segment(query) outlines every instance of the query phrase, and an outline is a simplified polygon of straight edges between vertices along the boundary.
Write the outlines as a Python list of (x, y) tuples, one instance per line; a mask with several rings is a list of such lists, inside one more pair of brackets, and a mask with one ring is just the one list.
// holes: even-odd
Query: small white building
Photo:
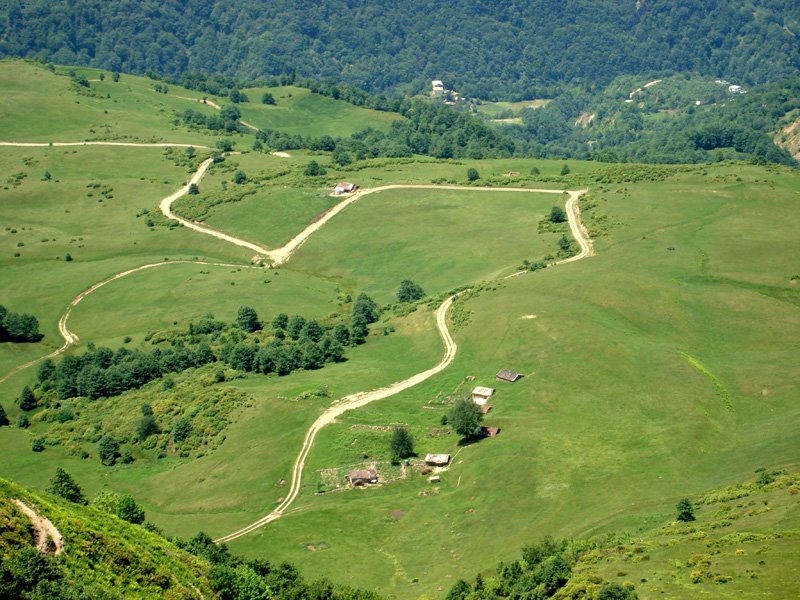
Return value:
[(494, 393), (496, 389), (492, 388), (478, 386), (473, 389), (472, 394), (472, 399), (476, 404), (481, 405), (485, 405)]
[(432, 96), (443, 96), (445, 92), (444, 83), (440, 80), (432, 80)]
[(427, 454), (425, 458), (425, 463), (430, 466), (440, 466), (438, 467), (446, 466), (450, 461), (450, 454)]
[(334, 186), (333, 190), (333, 194), (338, 195), (347, 194), (355, 192), (358, 186), (355, 184), (347, 182), (339, 182)]

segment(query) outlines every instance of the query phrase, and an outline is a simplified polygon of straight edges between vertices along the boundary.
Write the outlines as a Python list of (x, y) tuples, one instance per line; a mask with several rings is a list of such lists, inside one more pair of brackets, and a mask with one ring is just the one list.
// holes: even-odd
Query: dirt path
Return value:
[[(193, 101), (210, 106), (218, 110), (221, 110), (221, 106), (213, 101), (207, 99), (202, 99), (180, 96), (173, 96), (176, 98), (189, 100)], [(260, 130), (255, 126), (240, 119), (238, 122), (242, 125), (254, 131)]]
[(206, 159), (199, 167), (187, 184), (171, 195), (164, 198), (160, 203), (159, 207), (162, 213), (168, 218), (173, 219), (178, 221), (186, 227), (194, 230), (217, 238), (236, 245), (247, 248), (254, 251), (260, 255), (268, 256), (272, 251), (258, 245), (229, 235), (222, 232), (186, 219), (172, 212), (171, 207), (176, 200), (188, 193), (190, 185), (199, 183), (206, 172), (213, 162), (213, 159)]
[[(239, 530), (214, 540), (218, 542), (227, 542), (243, 536), (281, 517), (299, 495), (305, 461), (319, 431), (345, 412), (391, 396), (413, 387), (446, 369), (456, 357), (457, 345), (450, 334), (446, 321), (447, 311), (462, 292), (443, 301), (435, 313), (436, 325), (444, 345), (444, 357), (434, 367), (383, 388), (352, 394), (339, 400), (321, 414), (309, 428), (292, 470), (290, 490), (281, 504), (266, 516)], [(335, 206), (320, 219), (308, 226), (281, 248), (270, 250), (182, 218), (171, 211), (171, 204), (188, 192), (190, 186), (200, 181), (214, 160), (206, 159), (182, 188), (162, 200), (159, 207), (164, 215), (181, 223), (188, 228), (255, 251), (268, 258), (276, 265), (284, 264), (310, 236), (347, 207), (368, 194), (395, 189), (441, 189), (463, 191), (515, 192), (563, 194), (564, 190), (496, 187), (478, 187), (447, 185), (389, 185), (360, 190)], [(63, 346), (49, 355), (17, 367), (1, 379), (0, 383), (12, 375), (46, 358), (58, 355), (77, 342), (79, 337), (66, 326), (72, 309), (84, 298), (106, 284), (137, 272), (170, 264), (195, 264), (238, 267), (243, 265), (182, 260), (152, 263), (126, 270), (91, 286), (73, 298), (58, 323), (60, 333), (65, 341)], [(555, 264), (573, 262), (592, 255), (592, 245), (580, 220), (578, 201), (585, 190), (567, 192), (570, 196), (566, 204), (566, 210), (571, 231), (581, 247), (581, 253)], [(120, 145), (134, 145), (138, 144), (106, 143), (97, 144)], [(50, 144), (16, 144), (21, 146)], [(81, 143), (67, 143), (66, 145), (85, 145)]]
[(169, 143), (146, 143), (124, 142), (98, 141), (74, 142), (0, 142), (0, 147), (61, 147), (84, 146), (112, 146), (135, 147), (160, 148), (173, 147), (187, 147), (210, 149), (210, 147), (197, 144)]
[(37, 549), (43, 553), (47, 553), (53, 551), (55, 555), (61, 554), (64, 549), (64, 544), (63, 539), (60, 533), (50, 520), (43, 516), (39, 515), (31, 508), (18, 499), (13, 499), (14, 504), (30, 519), (37, 536)]

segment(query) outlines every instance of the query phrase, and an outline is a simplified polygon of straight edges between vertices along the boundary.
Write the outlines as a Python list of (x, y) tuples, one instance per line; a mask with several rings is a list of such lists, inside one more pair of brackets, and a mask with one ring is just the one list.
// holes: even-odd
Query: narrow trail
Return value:
[(58, 530), (49, 519), (36, 513), (34, 510), (18, 499), (12, 499), (13, 503), (30, 519), (37, 536), (37, 549), (43, 553), (48, 553), (52, 550), (55, 555), (61, 554), (64, 549), (64, 545), (63, 538)]
[(159, 207), (161, 211), (167, 218), (176, 220), (186, 227), (191, 229), (217, 238), (222, 240), (254, 251), (261, 255), (269, 256), (271, 251), (266, 248), (227, 234), (209, 227), (190, 221), (172, 212), (171, 207), (174, 202), (183, 196), (187, 194), (191, 185), (199, 183), (209, 168), (213, 163), (213, 158), (209, 158), (201, 163), (198, 169), (184, 186), (171, 195), (164, 198), (160, 203)]
[[(182, 96), (173, 96), (176, 98), (182, 99), (189, 100), (210, 106), (217, 110), (221, 110), (222, 107), (217, 103), (206, 98), (202, 99), (188, 97)], [(259, 131), (258, 127), (255, 126), (240, 119), (238, 122), (242, 125), (254, 131)]]

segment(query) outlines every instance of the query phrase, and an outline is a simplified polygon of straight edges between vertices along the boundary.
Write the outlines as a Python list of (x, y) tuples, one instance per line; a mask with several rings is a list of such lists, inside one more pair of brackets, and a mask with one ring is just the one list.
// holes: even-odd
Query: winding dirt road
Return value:
[(359, 392), (343, 398), (323, 412), (309, 428), (300, 451), (292, 469), (291, 482), (288, 494), (280, 505), (266, 516), (239, 530), (215, 540), (216, 543), (228, 542), (247, 534), (279, 518), (299, 495), (305, 461), (319, 431), (347, 411), (362, 407), (374, 401), (389, 397), (415, 386), (446, 369), (456, 357), (457, 346), (450, 333), (446, 323), (447, 310), (462, 292), (445, 300), (438, 308), (435, 314), (437, 328), (442, 338), (445, 350), (443, 358), (436, 366), (386, 387), (364, 392)]

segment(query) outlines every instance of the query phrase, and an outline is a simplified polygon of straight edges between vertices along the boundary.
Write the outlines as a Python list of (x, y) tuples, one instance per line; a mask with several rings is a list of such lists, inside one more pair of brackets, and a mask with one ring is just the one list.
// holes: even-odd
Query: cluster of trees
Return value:
[(239, 131), (243, 132), (247, 129), (238, 122), (242, 115), (236, 106), (227, 105), (222, 107), (217, 114), (207, 115), (201, 112), (191, 109), (186, 109), (181, 115), (181, 120), (185, 126), (204, 128), (214, 131), (223, 131), (230, 133)]
[(165, 374), (182, 371), (194, 367), (198, 367), (215, 361), (216, 357), (208, 343), (199, 343), (192, 347), (180, 346), (172, 348), (155, 348), (148, 352), (121, 347), (115, 351), (103, 347), (97, 348), (91, 347), (82, 355), (67, 355), (56, 364), (49, 358), (40, 364), (37, 374), (37, 384), (42, 393), (53, 391), (59, 400), (82, 396), (91, 400), (118, 395), (128, 390), (136, 389)]
[[(550, 537), (546, 537), (539, 543), (523, 548), (521, 560), (498, 564), (493, 576), (484, 578), (479, 574), (472, 584), (462, 580), (455, 583), (446, 596), (446, 600), (492, 600), (504, 598), (525, 598), (541, 600), (552, 597), (565, 587), (570, 580), (573, 568), (583, 548), (579, 542), (557, 541)], [(594, 585), (594, 590), (591, 596), (581, 596), (595, 600), (636, 600), (638, 596), (632, 586), (608, 583)]]
[(7, 310), (4, 306), (0, 305), (0, 342), (37, 342), (41, 340), (43, 336), (39, 331), (39, 323), (36, 317), (30, 314), (24, 313), (17, 313)]
[(215, 544), (207, 534), (200, 532), (189, 541), (173, 540), (179, 547), (211, 563), (212, 567), (208, 576), (211, 587), (221, 600), (237, 600), (247, 598), (269, 598), (273, 600), (293, 600), (303, 598), (315, 600), (377, 600), (381, 598), (375, 592), (334, 585), (329, 580), (306, 581), (293, 565), (285, 562), (277, 565), (263, 559), (244, 559), (231, 553), (225, 544)]
[[(770, 0), (656, 2), (652, 1), (582, 0), (563, 4), (547, 0), (478, 2), (459, 0), (444, 4), (433, 0), (400, 0), (389, 5), (376, 0), (354, 3), (343, 0), (326, 0), (301, 6), (245, 0), (232, 3), (141, 0), (132, 4), (84, 0), (66, 2), (34, 1), (0, 4), (0, 54), (41, 58), (64, 64), (84, 64), (117, 71), (143, 73), (153, 71), (177, 77), (188, 71), (211, 93), (236, 89), (236, 78), (252, 79), (265, 74), (280, 75), (291, 83), (303, 77), (343, 81), (373, 92), (391, 90), (409, 93), (429, 89), (431, 79), (442, 79), (463, 94), (489, 99), (520, 99), (552, 96), (567, 83), (604, 84), (620, 74), (675, 70), (736, 79), (751, 84), (797, 75), (800, 62), (800, 10), (795, 3)], [(224, 73), (222, 77), (198, 77), (197, 73)]]

